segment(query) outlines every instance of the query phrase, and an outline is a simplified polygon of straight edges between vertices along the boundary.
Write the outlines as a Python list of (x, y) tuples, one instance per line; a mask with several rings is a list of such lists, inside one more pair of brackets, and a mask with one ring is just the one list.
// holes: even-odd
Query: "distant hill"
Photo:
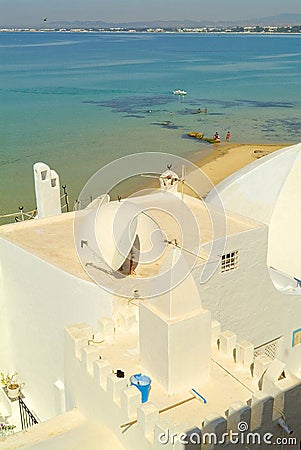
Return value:
[(301, 24), (301, 14), (289, 14), (283, 13), (277, 15), (251, 19), (247, 21), (242, 21), (245, 23), (249, 23), (255, 25), (297, 25)]
[(258, 25), (297, 25), (301, 24), (301, 14), (291, 14), (284, 13), (276, 15), (259, 18), (254, 18), (246, 20), (223, 21), (205, 20), (195, 20), (187, 19), (160, 21), (162, 20), (150, 21), (128, 22), (120, 22), (116, 23), (99, 20), (87, 21), (52, 21), (42, 22), (38, 24), (27, 25), (21, 24), (16, 25), (0, 24), (0, 27), (5, 28), (24, 28), (28, 27), (39, 28), (104, 28), (132, 28), (136, 29), (147, 28), (171, 28), (186, 27), (190, 28), (205, 27), (215, 27)]

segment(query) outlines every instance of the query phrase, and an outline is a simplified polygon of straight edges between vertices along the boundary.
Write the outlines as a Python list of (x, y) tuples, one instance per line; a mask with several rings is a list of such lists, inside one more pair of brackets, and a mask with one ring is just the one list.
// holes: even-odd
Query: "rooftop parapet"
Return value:
[[(203, 385), (202, 392), (206, 398), (206, 403), (196, 398), (182, 402), (176, 402), (180, 397), (168, 396), (155, 381), (150, 399), (146, 404), (141, 404), (140, 392), (134, 386), (130, 386), (128, 374), (141, 368), (138, 357), (125, 369), (125, 378), (119, 378), (116, 374), (116, 361), (119, 360), (122, 367), (125, 349), (120, 345), (122, 337), (128, 339), (127, 332), (117, 331), (112, 337), (109, 326), (105, 343), (88, 345), (83, 341), (80, 359), (76, 353), (79, 336), (87, 338), (92, 329), (80, 323), (78, 331), (73, 327), (69, 327), (66, 332), (69, 349), (73, 349), (73, 355), (66, 355), (71, 364), (69, 376), (78, 381), (72, 385), (78, 393), (74, 396), (80, 399), (80, 409), (107, 424), (117, 433), (121, 433), (125, 448), (136, 448), (133, 442), (144, 442), (144, 448), (161, 448), (157, 441), (167, 428), (178, 437), (180, 432), (189, 434), (189, 430), (199, 430), (199, 439), (204, 439), (208, 433), (214, 433), (217, 439), (222, 439), (224, 433), (228, 433), (227, 443), (232, 432), (238, 432), (242, 422), (246, 428), (246, 432), (270, 431), (280, 437), (283, 430), (278, 422), (280, 419), (294, 427), (294, 416), (301, 407), (301, 386), (300, 381), (291, 376), (286, 369), (284, 364), (277, 360), (270, 360), (268, 364), (262, 364), (262, 355), (255, 358), (255, 369), (254, 371), (252, 353), (253, 345), (247, 341), (237, 342), (237, 337), (232, 335), (229, 330), (215, 334), (212, 347), (211, 379)], [(229, 402), (225, 409), (225, 398), (218, 398), (218, 384), (223, 378), (223, 396), (230, 392)], [(96, 402), (83, 406), (85, 402), (85, 384), (89, 385), (90, 397)], [(174, 446), (164, 446), (164, 448), (184, 448), (179, 439), (174, 437)], [(218, 347), (217, 342), (230, 337), (231, 345)], [(220, 329), (218, 321), (213, 321), (212, 328), (216, 331)], [(112, 360), (102, 357), (106, 353), (112, 355)], [(165, 403), (169, 403), (171, 407), (161, 407)], [(301, 431), (293, 431), (299, 437)], [(206, 445), (206, 450), (215, 446)]]

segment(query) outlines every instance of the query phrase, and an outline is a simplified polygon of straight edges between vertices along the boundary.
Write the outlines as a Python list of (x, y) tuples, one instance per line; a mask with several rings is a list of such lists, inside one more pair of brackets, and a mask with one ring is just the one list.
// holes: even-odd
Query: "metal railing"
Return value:
[(37, 209), (35, 209), (31, 211), (27, 212), (23, 212), (23, 206), (21, 207), (19, 207), (20, 215), (20, 217), (16, 216), (15, 219), (16, 222), (20, 222), (21, 221), (33, 219), (37, 214)]
[(90, 197), (86, 198), (76, 199), (74, 203), (73, 210), (76, 211), (86, 208), (91, 202), (92, 204), (93, 198), (91, 195)]
[(25, 212), (22, 210), (24, 209), (23, 206), (21, 207), (19, 207), (19, 212), (12, 213), (8, 214), (0, 215), (0, 219), (5, 219), (14, 218), (16, 222), (17, 222), (34, 218), (37, 212), (37, 210), (35, 209), (31, 211)]
[[(24, 212), (24, 208), (23, 206), (19, 206), (19, 210), (18, 212), (1, 215), (0, 216), (0, 221), (1, 219), (5, 221), (6, 221), (10, 219), (14, 219), (16, 223), (17, 222), (21, 222), (27, 220), (34, 219), (38, 212), (36, 208), (35, 209), (30, 211)], [(62, 185), (63, 193), (63, 195), (59, 199), (64, 200), (64, 204), (62, 204), (61, 208), (62, 212), (68, 212), (70, 211), (69, 204), (69, 199), (68, 194), (66, 190), (66, 185)]]
[(22, 430), (26, 430), (32, 426), (39, 423), (38, 419), (37, 419), (29, 409), (24, 402), (20, 396), (19, 398), (19, 406), (22, 429)]
[(66, 190), (66, 185), (62, 185), (62, 188), (64, 193), (61, 197), (62, 200), (64, 197), (65, 203), (62, 207), (62, 211), (65, 207), (66, 208), (66, 212), (69, 212), (69, 199), (68, 194)]

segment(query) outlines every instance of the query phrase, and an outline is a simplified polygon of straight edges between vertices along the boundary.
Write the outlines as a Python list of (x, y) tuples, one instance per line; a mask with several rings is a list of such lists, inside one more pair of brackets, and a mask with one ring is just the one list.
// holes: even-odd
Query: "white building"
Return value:
[[(25, 384), (25, 401), (43, 423), (34, 426), (25, 434), (21, 432), (7, 438), (0, 448), (53, 449), (184, 449), (199, 439), (203, 448), (214, 448), (219, 441), (224, 448), (231, 448), (231, 432), (256, 441), (239, 441), (239, 448), (267, 448), (272, 443), (282, 445), (277, 439), (301, 439), (301, 326), (300, 247), (297, 234), (301, 217), (300, 206), (301, 144), (280, 150), (247, 166), (216, 187), (227, 211), (217, 210), (216, 192), (212, 190), (204, 201), (174, 191), (180, 180), (171, 170), (159, 189), (130, 201), (110, 202), (104, 197), (79, 214), (82, 220), (73, 240), (74, 212), (0, 227), (0, 299), (1, 303), (0, 330), (1, 372), (18, 370)], [(152, 383), (148, 401), (142, 404), (139, 389), (129, 385), (130, 376), (139, 373), (150, 376)], [(121, 232), (116, 242), (108, 233), (120, 213), (130, 231), (126, 239)], [(162, 275), (166, 288), (147, 295), (138, 279), (154, 278), (147, 288), (151, 290)], [(188, 209), (197, 226), (183, 236), (181, 231), (188, 220)], [(167, 204), (179, 221), (163, 217), (159, 211)], [(0, 389), (3, 407), (10, 415), (12, 406), (4, 391)], [(153, 249), (160, 253), (150, 264), (141, 258)], [(153, 247), (149, 246), (148, 233), (158, 231)], [(138, 242), (139, 250), (132, 261), (132, 245)], [(116, 281), (109, 273), (117, 267), (120, 278)], [(97, 223), (95, 235), (91, 235), (89, 223)], [(130, 266), (134, 263), (135, 275), (129, 276)], [(94, 281), (107, 284), (104, 291)], [(120, 293), (113, 293), (117, 282)], [(117, 376), (117, 370), (124, 372), (125, 376)], [(96, 247), (100, 248), (101, 258), (96, 253)], [(76, 248), (85, 268), (79, 261)]]

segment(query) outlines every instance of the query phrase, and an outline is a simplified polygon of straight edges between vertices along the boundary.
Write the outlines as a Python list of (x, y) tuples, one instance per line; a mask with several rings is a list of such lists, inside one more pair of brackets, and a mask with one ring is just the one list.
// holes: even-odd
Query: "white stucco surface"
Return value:
[[(5, 325), (0, 331), (3, 353), (0, 357), (1, 370), (19, 370), (22, 379), (26, 384), (26, 393), (37, 414), (44, 420), (58, 413), (54, 394), (57, 381), (67, 379), (69, 385), (67, 395), (67, 406), (81, 405), (86, 416), (92, 418), (99, 400), (104, 400), (104, 410), (99, 411), (98, 420), (109, 424), (116, 412), (120, 423), (119, 400), (115, 401), (118, 396), (114, 390), (117, 386), (112, 378), (112, 391), (116, 398), (108, 398), (107, 394), (99, 391), (96, 398), (90, 388), (90, 377), (93, 367), (88, 360), (89, 370), (70, 353), (74, 344), (63, 354), (63, 330), (67, 325), (86, 322), (97, 328), (97, 319), (104, 316), (111, 317), (113, 312), (113, 298), (90, 280), (78, 260), (73, 240), (73, 213), (55, 217), (0, 227), (0, 278), (1, 300), (4, 307)], [(166, 356), (171, 351), (176, 357), (163, 366), (163, 375), (156, 373), (154, 367), (148, 366), (158, 378), (167, 376), (169, 370), (178, 370), (183, 378), (186, 372), (180, 364), (182, 350), (184, 364), (193, 366), (195, 356), (191, 354), (186, 357), (190, 348), (206, 359), (209, 368), (208, 332), (209, 318), (197, 309), (198, 304), (212, 313), (213, 318), (220, 322), (223, 331), (231, 330), (240, 341), (249, 341), (256, 347), (280, 337), (281, 345), (277, 355), (295, 375), (300, 374), (301, 358), (301, 345), (292, 346), (292, 332), (301, 327), (301, 295), (289, 295), (276, 289), (271, 280), (267, 265), (268, 237), (268, 225), (240, 215), (242, 211), (227, 214), (224, 218), (226, 223), (226, 246), (224, 253), (238, 252), (238, 268), (221, 273), (220, 266), (221, 254), (206, 253), (206, 244), (210, 245), (213, 236), (211, 219), (206, 206), (197, 200), (186, 196), (185, 201), (191, 209), (201, 232), (203, 253), (192, 272), (196, 285), (188, 278), (175, 294), (170, 292), (161, 298), (162, 304), (158, 305), (158, 299), (142, 306), (141, 310), (145, 313), (142, 323), (145, 344), (143, 350), (150, 358), (152, 342), (159, 349), (161, 344), (164, 351), (158, 353), (157, 365), (166, 360)], [(106, 324), (112, 336), (96, 349), (101, 351), (102, 358), (109, 360), (114, 370), (118, 368), (124, 369), (129, 375), (148, 368), (140, 365), (137, 333), (127, 338), (126, 333), (113, 335), (115, 324), (109, 319)], [(286, 196), (291, 194), (292, 202), (287, 205), (294, 206), (294, 186), (300, 170), (295, 160), (292, 182), (287, 177), (276, 194), (267, 198), (280, 199), (284, 209)], [(159, 212), (152, 212), (152, 217), (160, 224), (168, 239), (177, 239), (181, 243), (177, 228)], [(153, 391), (152, 396), (161, 408), (169, 405), (171, 398), (157, 382), (158, 389)], [(200, 275), (205, 263), (215, 263), (217, 268), (212, 277), (204, 283), (200, 284)], [(234, 394), (217, 403), (220, 415), (238, 392), (245, 401), (248, 393), (239, 389), (235, 383)], [(203, 379), (197, 387), (206, 388), (214, 404), (217, 392), (207, 379), (208, 371), (206, 367)], [(171, 414), (179, 426), (183, 424), (183, 409)], [(164, 208), (164, 197), (156, 194), (153, 199)], [(149, 205), (149, 199), (143, 197), (136, 202), (141, 206)], [(187, 425), (191, 425), (191, 411), (198, 411), (197, 404), (187, 415)], [(273, 209), (273, 214), (282, 215), (276, 204)], [(129, 431), (129, 443), (136, 435)], [(95, 389), (99, 387), (99, 380), (93, 380)], [(153, 269), (156, 274), (159, 268), (158, 261)], [(223, 388), (221, 382), (218, 392), (223, 395)], [(290, 233), (296, 232), (297, 228), (293, 225)], [(124, 315), (119, 321), (125, 321), (129, 318)], [(107, 417), (107, 411), (112, 411), (112, 417)], [(193, 340), (196, 335), (198, 341), (195, 346)], [(79, 372), (77, 378), (72, 379), (75, 372)], [(137, 276), (141, 273), (138, 265)], [(205, 414), (198, 416), (201, 421)], [(220, 374), (219, 369), (212, 372)], [(266, 210), (263, 201), (262, 210)], [(277, 223), (282, 223), (278, 216)]]
[[(289, 176), (296, 159), (299, 155), (301, 148), (301, 144), (297, 144), (274, 152), (249, 164), (228, 177), (216, 186), (216, 191), (220, 195), (226, 210), (232, 211), (254, 219), (267, 224), (271, 222), (272, 213), (284, 184)], [(216, 195), (215, 190), (212, 190), (206, 198), (206, 202), (212, 202)]]
[[(225, 253), (238, 250), (238, 268), (223, 273), (220, 266), (206, 284), (199, 284), (200, 296), (203, 307), (209, 309), (213, 315), (213, 319), (220, 321), (224, 330), (230, 330), (237, 334), (239, 340), (246, 340), (252, 342), (256, 347), (281, 337), (281, 343), (278, 357), (288, 365), (289, 369), (298, 375), (301, 364), (301, 345), (292, 347), (292, 332), (301, 327), (301, 296), (299, 291), (294, 295), (279, 291), (273, 284), (267, 265), (267, 251), (268, 227), (264, 226), (228, 237)], [(199, 280), (202, 264), (193, 271), (196, 280)]]
[[(276, 360), (267, 364), (270, 368), (264, 381), (265, 392), (258, 390), (260, 376), (252, 375), (249, 364), (243, 367), (240, 362), (235, 360), (232, 351), (228, 354), (218, 347), (216, 341), (212, 340), (210, 370), (210, 379), (200, 379), (197, 385), (193, 386), (204, 400), (193, 397), (190, 387), (175, 395), (169, 395), (154, 378), (148, 402), (143, 404), (139, 402), (140, 393), (127, 383), (132, 374), (141, 372), (150, 375), (141, 365), (138, 352), (132, 351), (136, 348), (137, 336), (135, 328), (119, 333), (117, 329), (114, 335), (107, 338), (103, 344), (79, 348), (77, 337), (77, 326), (75, 325), (65, 331), (65, 355), (68, 368), (66, 382), (70, 405), (77, 405), (86, 418), (96, 420), (107, 427), (117, 436), (124, 447), (129, 450), (174, 448), (171, 446), (158, 445), (158, 435), (168, 428), (170, 433), (178, 433), (201, 429), (203, 433), (210, 431), (217, 432), (221, 423), (225, 427), (224, 431), (231, 430), (236, 433), (238, 422), (245, 421), (249, 429), (273, 433), (274, 438), (282, 436), (282, 430), (277, 423), (277, 419), (283, 415), (294, 430), (294, 436), (301, 438), (298, 415), (300, 408), (300, 381), (291, 376), (284, 364)], [(125, 372), (125, 379), (115, 377), (116, 368), (122, 368)], [(278, 380), (281, 372), (285, 366), (286, 378)], [(227, 444), (213, 448), (233, 448)], [(236, 342), (243, 347), (243, 342)]]
[(271, 219), (269, 237), (268, 263), (279, 268), (290, 275), (301, 279), (301, 243), (300, 239), (301, 219), (301, 150), (295, 161), (279, 195)]
[[(0, 272), (1, 300), (5, 305), (5, 314), (4, 318), (6, 326), (0, 329), (0, 340), (3, 344), (3, 350), (0, 355), (0, 366), (2, 371), (19, 371), (21, 381), (25, 382), (25, 393), (30, 397), (31, 405), (41, 419), (48, 418), (58, 413), (54, 394), (54, 383), (59, 379), (64, 379), (63, 330), (65, 325), (86, 320), (95, 325), (99, 316), (110, 316), (112, 312), (112, 297), (93, 283), (74, 276), (64, 271), (13, 243), (0, 237)], [(42, 248), (36, 250), (43, 252)]]
[[(168, 409), (158, 416), (153, 424), (153, 429), (156, 421), (160, 427), (168, 426), (172, 431), (189, 430), (200, 425), (206, 416), (214, 411), (222, 415), (230, 403), (238, 399), (246, 401), (250, 398), (250, 389), (255, 388), (249, 372), (245, 371), (240, 374), (243, 384), (238, 381), (228, 373), (219, 365), (211, 360), (210, 367), (211, 378), (203, 377), (176, 394), (169, 394), (141, 363), (137, 347), (139, 338), (135, 327), (130, 330), (121, 333), (117, 330), (114, 336), (107, 338), (105, 342), (94, 346), (94, 364), (93, 359), (92, 348), (83, 348), (77, 359), (74, 354), (73, 330), (70, 326), (66, 332), (65, 347), (65, 355), (68, 369), (66, 373), (67, 396), (71, 407), (77, 405), (86, 418), (98, 420), (114, 431), (126, 448), (147, 450), (156, 446), (153, 433), (145, 433), (141, 423), (135, 424), (123, 433), (120, 425), (138, 416), (135, 407), (131, 417), (127, 417), (123, 396), (125, 391), (132, 388), (127, 387), (130, 376), (136, 373), (143, 373), (153, 378), (148, 403), (142, 404), (138, 402), (137, 406), (142, 408), (150, 403), (161, 411)], [(191, 394), (192, 386), (206, 398), (207, 403), (200, 401)], [(116, 372), (117, 367), (125, 372), (125, 379), (118, 379), (112, 372)], [(181, 404), (169, 410), (168, 407), (183, 401), (188, 398), (193, 398), (189, 402)], [(91, 358), (89, 365), (90, 371), (87, 373), (87, 360), (91, 350)], [(104, 369), (107, 363), (110, 369), (104, 376)], [(210, 344), (207, 352), (210, 353)], [(199, 356), (196, 351), (195, 358)], [(98, 355), (102, 357), (100, 361)], [(193, 366), (189, 369), (194, 370)]]
[(33, 168), (35, 185), (35, 191), (37, 207), (38, 214), (36, 215), (40, 218), (45, 217), (49, 217), (61, 214), (60, 184), (59, 176), (55, 171), (50, 169), (49, 166), (41, 162), (37, 162), (39, 163), (35, 163)]
[[(216, 189), (221, 198), (226, 210), (235, 212), (244, 216), (252, 218), (269, 226), (268, 264), (293, 276), (301, 278), (301, 255), (299, 241), (299, 232), (301, 225), (301, 209), (300, 205), (301, 187), (301, 143), (281, 149), (250, 164), (236, 172), (218, 185)], [(213, 191), (208, 194), (206, 201), (211, 203), (217, 194)]]
[(16, 450), (20, 449), (33, 450), (99, 450), (100, 448), (103, 450), (122, 450), (123, 448), (116, 437), (103, 425), (98, 422), (88, 421), (76, 408), (63, 415), (56, 417), (46, 422), (31, 428), (27, 431), (17, 433), (13, 436), (9, 436), (6, 440), (0, 443), (0, 450)]
[(10, 242), (26, 250), (31, 254), (79, 278), (89, 281), (92, 281), (83, 268), (77, 256), (73, 235), (74, 213), (70, 212), (49, 218), (45, 218), (34, 220), (29, 220), (15, 224), (10, 224), (1, 226), (0, 231), (0, 236)]

